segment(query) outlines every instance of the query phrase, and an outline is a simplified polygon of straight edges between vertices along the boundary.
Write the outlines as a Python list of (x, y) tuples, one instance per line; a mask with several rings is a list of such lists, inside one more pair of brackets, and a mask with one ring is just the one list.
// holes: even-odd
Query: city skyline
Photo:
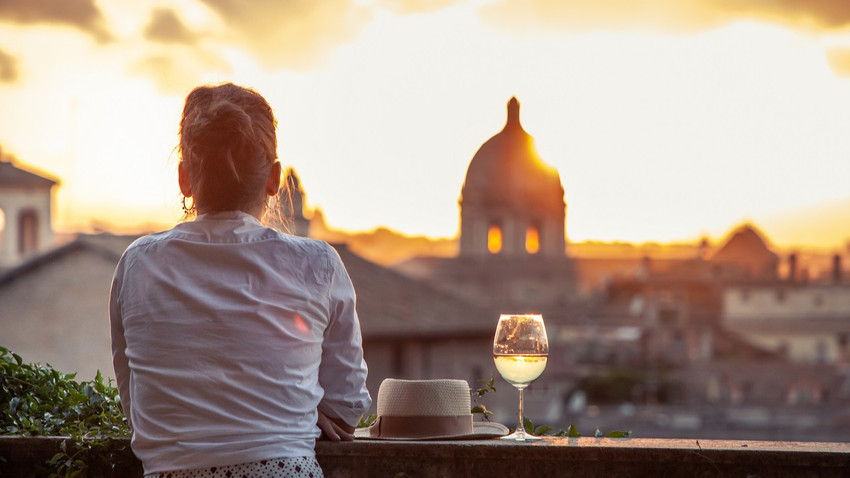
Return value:
[(95, 222), (121, 229), (166, 227), (181, 217), (176, 180), (176, 134), (183, 97), (197, 84), (230, 81), (254, 87), (269, 99), (279, 119), (280, 160), (300, 174), (310, 208), (320, 208), (330, 226), (353, 232), (383, 226), (411, 236), (453, 237), (457, 234), (459, 197), (467, 166), (479, 146), (504, 126), (506, 101), (513, 95), (520, 99), (523, 126), (535, 139), (541, 158), (560, 172), (567, 205), (567, 235), (570, 241), (675, 242), (708, 236), (718, 240), (739, 223), (753, 222), (780, 246), (803, 245), (842, 247), (850, 233), (850, 190), (844, 178), (850, 177), (850, 7), (824, 2), (751, 2), (746, 8), (725, 0), (620, 2), (470, 1), (415, 2), (349, 1), (314, 3), (166, 1), (151, 7), (125, 2), (75, 1), (75, 13), (54, 10), (51, 2), (8, 2), (0, 11), (0, 100), (6, 113), (0, 120), (0, 146), (22, 164), (60, 178), (55, 225), (61, 230), (87, 229)]

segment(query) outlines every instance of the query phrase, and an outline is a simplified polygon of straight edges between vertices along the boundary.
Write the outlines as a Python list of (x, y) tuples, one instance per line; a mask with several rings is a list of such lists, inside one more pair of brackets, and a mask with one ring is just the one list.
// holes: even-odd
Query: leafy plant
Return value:
[[(557, 430), (553, 427), (546, 425), (535, 426), (531, 419), (524, 417), (523, 422), (523, 426), (527, 434), (539, 436), (547, 435), (551, 436), (575, 438), (581, 437), (581, 435), (573, 424), (570, 424), (567, 430)], [(487, 409), (486, 406), (479, 402), (479, 398), (488, 393), (497, 391), (494, 385), (495, 381), (492, 377), (489, 381), (477, 380), (482, 386), (472, 392), (472, 398), (476, 405), (472, 407), (471, 413), (475, 414), (480, 412), (485, 420), (489, 421), (489, 416), (493, 416), (493, 412)], [(603, 437), (609, 438), (630, 438), (632, 431), (611, 431)], [(595, 433), (595, 437), (599, 438), (603, 435), (597, 427)]]
[(120, 456), (126, 456), (126, 445), (117, 443), (114, 438), (129, 437), (130, 430), (122, 410), (117, 389), (98, 372), (93, 381), (77, 382), (74, 374), (65, 374), (47, 366), (25, 363), (20, 356), (0, 345), (0, 417), (0, 434), (27, 436), (49, 435), (70, 437), (60, 445), (61, 451), (52, 457), (46, 468), (52, 477), (85, 478), (95, 473), (107, 476), (106, 472), (115, 468)]
[(487, 393), (496, 391), (495, 385), (495, 379), (493, 377), (488, 381), (480, 379), (478, 381), (481, 386), (473, 392), (471, 392), (473, 401), (475, 404), (471, 410), (471, 414), (481, 414), (484, 421), (490, 421), (489, 417), (493, 415), (493, 412), (487, 409), (485, 405), (479, 402), (479, 398)]
[[(524, 426), (526, 433), (539, 436), (547, 435), (560, 437), (577, 438), (582, 436), (574, 425), (570, 424), (567, 430), (557, 430), (551, 426), (545, 425), (535, 426), (529, 418), (524, 417)], [(632, 431), (614, 431), (604, 434), (597, 428), (594, 434), (595, 438), (631, 438)]]
[(359, 421), (356, 427), (357, 428), (366, 428), (370, 426), (376, 421), (377, 417), (377, 415), (373, 414), (369, 414), (369, 415), (362, 417)]

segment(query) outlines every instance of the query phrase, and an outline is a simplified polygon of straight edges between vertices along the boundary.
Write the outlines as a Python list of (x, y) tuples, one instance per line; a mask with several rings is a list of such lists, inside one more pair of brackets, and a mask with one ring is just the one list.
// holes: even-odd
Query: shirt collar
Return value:
[(252, 215), (240, 210), (235, 210), (231, 211), (221, 211), (199, 214), (195, 219), (195, 221), (208, 221), (231, 220), (240, 220), (244, 222), (262, 226), (262, 223), (257, 218)]

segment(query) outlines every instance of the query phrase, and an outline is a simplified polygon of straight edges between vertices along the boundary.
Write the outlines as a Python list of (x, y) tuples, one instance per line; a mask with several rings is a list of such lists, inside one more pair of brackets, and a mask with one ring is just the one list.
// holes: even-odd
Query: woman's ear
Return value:
[(275, 161), (270, 169), (269, 176), (267, 181), (266, 190), (267, 195), (272, 196), (276, 196), (278, 193), (280, 188), (281, 180), (282, 167), (280, 161)]
[(178, 165), (178, 180), (180, 189), (183, 196), (188, 198), (193, 196), (192, 186), (190, 180), (189, 167), (185, 161), (181, 161)]

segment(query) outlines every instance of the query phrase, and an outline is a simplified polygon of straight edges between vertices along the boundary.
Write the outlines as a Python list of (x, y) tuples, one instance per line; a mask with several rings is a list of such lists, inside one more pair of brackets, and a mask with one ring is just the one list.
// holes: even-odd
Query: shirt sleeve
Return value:
[(324, 391), (324, 396), (319, 405), (319, 410), (329, 416), (339, 418), (354, 427), (371, 404), (371, 398), (366, 387), (367, 366), (363, 357), (361, 332), (356, 309), (356, 297), (352, 283), (337, 252), (328, 245), (330, 258), (331, 278), (329, 293), (329, 323), (324, 333), (322, 349), (322, 360), (319, 373), (319, 382)]
[(123, 410), (131, 430), (133, 426), (130, 419), (131, 411), (131, 399), (129, 391), (129, 379), (130, 373), (128, 359), (126, 355), (126, 342), (119, 299), (123, 269), (123, 258), (116, 269), (112, 282), (109, 299), (109, 315), (111, 330), (111, 337), (113, 365)]

